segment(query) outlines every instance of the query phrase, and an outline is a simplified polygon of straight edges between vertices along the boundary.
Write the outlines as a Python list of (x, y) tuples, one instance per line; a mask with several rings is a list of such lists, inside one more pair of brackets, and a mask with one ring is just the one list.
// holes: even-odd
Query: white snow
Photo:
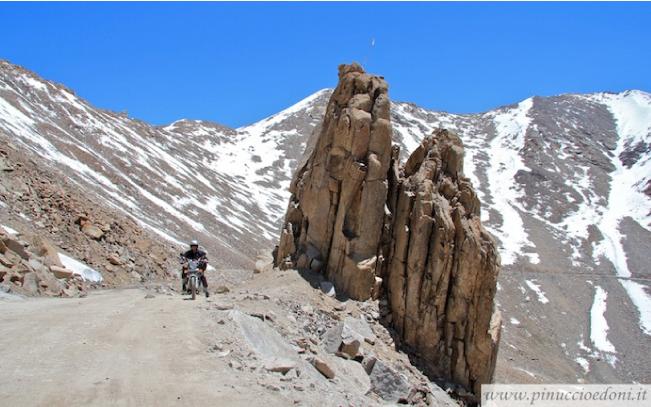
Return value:
[(7, 207), (7, 205), (2, 201), (0, 201), (0, 207)]
[(238, 128), (237, 132), (244, 132), (254, 134), (260, 134), (270, 127), (282, 121), (292, 114), (297, 112), (310, 106), (313, 102), (315, 100), (323, 94), (331, 91), (331, 89), (323, 89), (305, 98), (299, 102), (280, 112), (257, 122), (251, 125)]
[(609, 353), (616, 353), (616, 350), (612, 343), (608, 340), (607, 336), (609, 328), (605, 315), (607, 304), (607, 293), (600, 286), (596, 286), (594, 300), (590, 313), (590, 338), (596, 349)]
[(590, 369), (590, 364), (588, 360), (582, 357), (576, 357), (574, 360), (581, 366), (585, 373), (588, 373)]
[(510, 318), (510, 323), (513, 325), (520, 325), (520, 321), (517, 319), (513, 317)]
[(651, 297), (646, 293), (643, 285), (629, 279), (631, 276), (624, 247), (622, 241), (624, 237), (619, 228), (621, 220), (630, 216), (641, 226), (651, 232), (651, 203), (642, 190), (651, 177), (651, 155), (644, 156), (629, 169), (624, 166), (619, 157), (627, 146), (635, 145), (639, 142), (651, 143), (651, 97), (645, 93), (634, 91), (617, 94), (601, 94), (596, 98), (608, 107), (616, 120), (619, 139), (611, 161), (616, 169), (611, 174), (610, 192), (608, 198), (608, 204), (598, 225), (604, 239), (594, 245), (593, 257), (597, 262), (601, 256), (606, 257), (614, 266), (620, 282), (635, 306), (639, 313), (640, 327), (645, 334), (651, 335)]
[(534, 243), (530, 241), (519, 211), (525, 211), (519, 202), (523, 194), (515, 180), (516, 173), (521, 170), (528, 170), (523, 161), (520, 152), (524, 146), (525, 134), (532, 120), (527, 115), (533, 104), (533, 99), (529, 98), (519, 103), (517, 107), (505, 110), (492, 116), (496, 131), (495, 137), (491, 140), (488, 153), (490, 165), (487, 170), (489, 189), (493, 204), (492, 208), (501, 215), (501, 225), (489, 218), (491, 232), (498, 237), (500, 244), (500, 252), (503, 265), (513, 264), (520, 257), (526, 258), (535, 265), (541, 261), (536, 253), (524, 253), (524, 247), (535, 248)]
[(160, 229), (153, 226), (139, 219), (138, 218), (138, 223), (142, 226), (146, 228), (155, 233), (161, 237), (175, 244), (182, 246), (186, 245), (187, 244), (177, 239), (166, 233)]
[(58, 253), (60, 261), (66, 268), (70, 270), (75, 274), (80, 275), (84, 280), (97, 283), (103, 280), (101, 273), (93, 269), (87, 265), (77, 260), (62, 253)]
[(583, 200), (578, 206), (577, 210), (569, 214), (555, 227), (563, 232), (559, 237), (567, 242), (572, 249), (572, 261), (575, 266), (579, 265), (581, 243), (588, 238), (589, 225), (597, 225), (601, 217), (600, 199), (595, 192), (591, 180), (588, 166), (576, 166), (574, 174), (567, 174), (567, 184), (582, 196)]
[(14, 235), (18, 235), (19, 233), (19, 232), (12, 228), (6, 225), (0, 225), (7, 233)]
[(583, 352), (591, 353), (593, 352), (592, 349), (586, 346), (584, 341), (583, 334), (580, 335), (580, 339), (577, 343), (577, 344), (581, 350), (585, 351)]
[(47, 87), (45, 83), (41, 81), (35, 79), (27, 75), (22, 75), (22, 80), (28, 85), (33, 88), (37, 89), (41, 91), (47, 91)]
[(530, 289), (535, 292), (536, 296), (537, 294), (538, 301), (544, 304), (548, 303), (549, 301), (545, 294), (542, 290), (540, 286), (540, 285), (535, 283), (535, 280), (525, 280), (525, 282)]

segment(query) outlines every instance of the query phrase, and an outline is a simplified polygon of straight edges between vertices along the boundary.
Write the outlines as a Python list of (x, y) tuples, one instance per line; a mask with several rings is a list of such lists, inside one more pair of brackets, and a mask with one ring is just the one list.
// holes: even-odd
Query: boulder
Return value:
[(360, 393), (365, 394), (371, 390), (371, 384), (369, 376), (364, 369), (361, 363), (355, 361), (337, 357), (331, 360), (330, 364), (337, 376), (337, 381), (348, 383), (349, 387), (356, 389)]
[(286, 372), (296, 366), (298, 362), (297, 353), (289, 343), (274, 329), (261, 320), (257, 318), (247, 315), (238, 310), (230, 310), (229, 316), (240, 331), (245, 341), (248, 345), (257, 355), (262, 361), (266, 369), (272, 371)]
[(120, 258), (118, 254), (114, 253), (111, 253), (107, 258), (110, 264), (115, 265), (122, 265), (123, 263), (122, 259)]
[(407, 400), (410, 392), (410, 386), (406, 377), (398, 372), (382, 361), (376, 360), (369, 375), (371, 386), (371, 391), (387, 402), (396, 403)]
[(361, 349), (362, 343), (367, 342), (371, 344), (375, 342), (376, 338), (368, 324), (365, 320), (360, 318), (347, 317), (325, 332), (323, 338), (323, 342), (326, 350), (331, 353), (341, 353), (353, 359), (363, 356)]
[(23, 275), (22, 288), (25, 294), (33, 296), (37, 295), (39, 292), (39, 280), (35, 272), (28, 272)]
[(69, 279), (73, 277), (74, 273), (70, 270), (63, 267), (52, 265), (49, 268), (50, 272), (57, 278), (65, 279)]
[(333, 379), (335, 377), (335, 373), (333, 369), (323, 360), (321, 358), (315, 357), (310, 360), (311, 364), (324, 376), (329, 379)]
[(272, 372), (278, 372), (283, 374), (286, 374), (289, 370), (294, 369), (297, 365), (295, 361), (287, 358), (277, 357), (273, 357), (265, 359), (264, 365), (265, 369)]
[(104, 235), (104, 233), (100, 228), (93, 224), (87, 222), (86, 224), (85, 222), (81, 228), (82, 232), (91, 238), (95, 240), (100, 240)]
[(23, 259), (27, 260), (31, 257), (25, 246), (26, 244), (25, 242), (9, 237), (4, 237), (3, 242), (7, 249), (15, 253)]
[(36, 236), (33, 240), (32, 251), (37, 255), (43, 258), (45, 265), (52, 265), (62, 267), (62, 265), (58, 254), (59, 252), (53, 243), (47, 239), (41, 236)]
[[(0, 265), (7, 267), (9, 267), (9, 268), (15, 265), (15, 262), (10, 260), (5, 254), (0, 254)], [(6, 254), (8, 254), (10, 255), (7, 251)]]

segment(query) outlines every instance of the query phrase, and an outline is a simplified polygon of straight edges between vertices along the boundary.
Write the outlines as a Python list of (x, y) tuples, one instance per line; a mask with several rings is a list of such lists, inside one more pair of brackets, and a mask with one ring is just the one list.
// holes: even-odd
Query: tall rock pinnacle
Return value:
[(491, 382), (495, 366), (501, 319), (493, 304), (499, 267), (499, 255), (494, 241), (481, 224), (479, 216), (480, 203), (470, 181), (463, 176), (463, 146), (458, 136), (446, 130), (437, 130), (431, 137), (426, 137), (406, 162), (402, 175), (393, 175), (399, 180), (393, 185), (389, 198), (389, 206), (393, 214), (392, 235), (390, 242), (388, 268), (383, 276), (393, 325), (404, 345), (415, 350), (424, 362), (426, 373), (436, 377), (444, 377), (478, 393), (480, 384)]
[(292, 194), (276, 259), (279, 266), (320, 268), (323, 264), (326, 276), (351, 297), (362, 300), (371, 297), (375, 281), (378, 246), (382, 231), (385, 203), (388, 189), (387, 174), (391, 159), (391, 128), (389, 118), (390, 105), (385, 81), (379, 77), (366, 74), (358, 64), (339, 66), (339, 84), (330, 99), (318, 141), (308, 161), (298, 172), (291, 187)]
[(451, 380), (479, 394), (480, 385), (492, 381), (502, 321), (493, 304), (500, 261), (494, 240), (479, 222), (480, 203), (469, 179), (463, 176), (463, 146), (458, 136), (446, 130), (438, 130), (424, 139), (402, 168), (398, 165), (398, 147), (392, 147), (387, 86), (382, 78), (366, 74), (358, 64), (339, 66), (339, 83), (331, 98), (314, 148), (305, 164), (299, 169), (291, 186), (291, 196), (274, 262), (281, 268), (310, 269), (323, 272), (341, 292), (357, 300), (386, 296), (390, 314), (386, 321), (395, 329), (398, 344), (414, 352), (424, 363), (423, 370), (431, 376)]

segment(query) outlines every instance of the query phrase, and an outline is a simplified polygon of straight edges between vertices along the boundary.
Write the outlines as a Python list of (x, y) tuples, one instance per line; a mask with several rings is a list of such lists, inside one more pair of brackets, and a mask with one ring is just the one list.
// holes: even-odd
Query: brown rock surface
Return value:
[(63, 267), (51, 265), (49, 268), (53, 275), (57, 278), (69, 279), (73, 277), (73, 272)]
[(377, 263), (377, 250), (382, 230), (382, 219), (388, 186), (386, 176), (391, 158), (389, 103), (386, 84), (382, 78), (366, 74), (358, 64), (339, 66), (339, 84), (331, 97), (318, 141), (310, 157), (298, 173), (291, 186), (292, 193), (276, 258), (276, 265), (283, 267), (295, 267), (300, 262), (303, 268), (318, 269), (325, 261), (325, 275), (352, 298), (364, 300), (371, 297)]
[(98, 227), (95, 225), (89, 223), (85, 223), (81, 228), (82, 232), (93, 239), (98, 240), (99, 240), (104, 236), (104, 232)]
[(335, 377), (335, 373), (331, 367), (323, 360), (317, 357), (316, 357), (311, 360), (311, 362), (316, 369), (324, 376), (329, 379), (333, 379)]
[(480, 203), (470, 181), (463, 176), (463, 146), (458, 136), (446, 130), (437, 130), (414, 151), (401, 169), (398, 163), (399, 149), (391, 146), (391, 126), (388, 114), (387, 86), (383, 79), (366, 74), (359, 65), (339, 66), (339, 83), (330, 100), (319, 136), (305, 164), (299, 168), (290, 189), (291, 196), (274, 263), (281, 268), (321, 269), (340, 291), (358, 301), (385, 296), (388, 307), (385, 321), (395, 328), (397, 343), (416, 354), (423, 362), (423, 370), (433, 377), (448, 379), (478, 394), (480, 384), (492, 381), (500, 330), (500, 318), (493, 305), (500, 262), (495, 242), (480, 223)]
[(52, 242), (42, 236), (36, 235), (33, 240), (33, 245), (32, 249), (35, 254), (43, 258), (46, 265), (62, 267), (60, 259), (58, 255), (58, 251)]
[(425, 369), (434, 376), (450, 379), (475, 392), (479, 392), (479, 384), (492, 381), (499, 337), (499, 325), (494, 330), (491, 323), (494, 313), (493, 301), (499, 267), (499, 257), (494, 240), (481, 225), (479, 215), (479, 201), (468, 179), (463, 176), (463, 147), (459, 138), (454, 134), (445, 130), (438, 130), (431, 137), (427, 137), (410, 157), (405, 166), (403, 175), (390, 193), (397, 204), (392, 228), (393, 232), (390, 261), (386, 273), (386, 289), (393, 325), (403, 345), (415, 350), (424, 361)]

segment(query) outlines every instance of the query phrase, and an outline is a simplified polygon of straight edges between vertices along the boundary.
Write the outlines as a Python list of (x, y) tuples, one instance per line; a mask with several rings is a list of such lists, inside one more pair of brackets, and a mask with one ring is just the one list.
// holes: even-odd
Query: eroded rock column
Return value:
[(305, 165), (300, 169), (291, 186), (291, 196), (276, 258), (276, 266), (322, 269), (337, 288), (357, 300), (369, 299), (380, 281), (375, 279), (378, 262), (378, 248), (384, 220), (384, 210), (388, 187), (387, 174), (391, 159), (391, 128), (389, 118), (389, 102), (386, 83), (382, 78), (366, 74), (358, 64), (339, 66), (339, 83), (329, 102), (317, 144)]
[(500, 325), (499, 314), (495, 313), (493, 303), (499, 266), (499, 255), (494, 241), (480, 223), (478, 198), (468, 179), (463, 176), (463, 146), (456, 134), (440, 129), (425, 139), (409, 158), (399, 179), (388, 200), (396, 202), (392, 230), (392, 243), (391, 256), (386, 273), (386, 288), (392, 323), (404, 345), (413, 350), (425, 362), (424, 366), (430, 375), (446, 378), (478, 393), (480, 384), (491, 382), (495, 365)]
[(468, 178), (463, 175), (463, 146), (458, 136), (445, 130), (437, 130), (413, 152), (403, 167), (399, 166), (399, 148), (392, 147), (387, 86), (382, 78), (366, 74), (358, 64), (339, 66), (339, 83), (331, 98), (314, 147), (305, 163), (299, 169), (291, 186), (291, 197), (275, 258), (278, 267), (320, 270), (341, 291), (357, 301), (381, 295), (386, 298), (390, 314), (386, 320), (395, 330), (397, 343), (420, 358), (426, 373), (432, 377), (448, 379), (478, 394), (482, 383), (490, 383), (494, 372), (501, 322), (493, 304), (500, 261), (494, 240), (481, 225), (479, 200)]

